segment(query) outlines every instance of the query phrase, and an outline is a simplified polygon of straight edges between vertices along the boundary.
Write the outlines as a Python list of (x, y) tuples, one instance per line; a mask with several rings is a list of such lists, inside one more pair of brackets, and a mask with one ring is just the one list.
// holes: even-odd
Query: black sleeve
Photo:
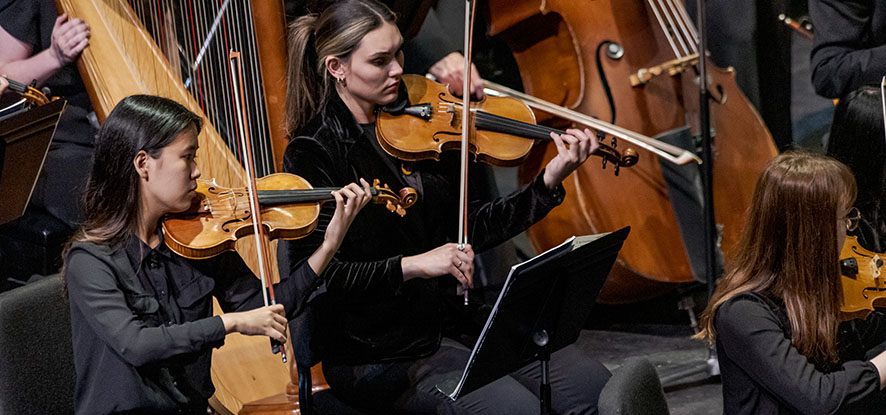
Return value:
[(116, 351), (127, 363), (137, 367), (187, 353), (194, 352), (222, 344), (225, 334), (223, 323), (219, 317), (215, 316), (169, 326), (149, 327), (138, 316), (139, 311), (131, 308), (117, 282), (113, 269), (104, 261), (82, 250), (74, 250), (69, 254), (65, 267), (65, 278), (71, 307), (79, 309), (81, 315), (85, 317), (85, 322), (72, 321), (72, 325), (86, 324), (112, 349)]
[[(250, 310), (264, 306), (264, 298), (261, 288), (261, 281), (251, 270), (237, 252), (226, 252), (215, 258), (190, 262), (205, 274), (213, 277), (217, 283), (214, 294), (224, 312)], [(316, 275), (305, 260), (293, 267), (292, 273), (282, 274), (278, 283), (274, 284), (274, 291), (276, 303), (284, 305), (288, 318), (293, 318), (300, 305), (301, 298), (297, 295), (316, 279)]]
[[(552, 209), (562, 203), (565, 195), (562, 185), (558, 185), (553, 192), (547, 189), (543, 180), (543, 169), (532, 182), (512, 194), (489, 201), (473, 199), (469, 205), (469, 237), (475, 252), (481, 252), (496, 246), (524, 231), (547, 215)], [(480, 184), (472, 178), (471, 185), (475, 186)], [(481, 192), (474, 191), (469, 194), (480, 194)]]
[(871, 38), (871, 27), (874, 10), (874, 2), (869, 0), (810, 0), (809, 5), (810, 16), (815, 28), (814, 45), (811, 54), (812, 79), (816, 92), (820, 95), (831, 98), (839, 98), (867, 83), (878, 82), (886, 72), (886, 45), (873, 44)]
[(852, 406), (860, 401), (875, 397), (879, 389), (879, 374), (873, 363), (858, 360), (845, 362), (839, 369), (829, 373), (820, 371), (792, 345), (779, 324), (776, 315), (760, 301), (747, 297), (739, 297), (724, 303), (718, 310), (715, 322), (718, 342), (731, 361), (736, 362), (752, 380), (798, 413), (833, 413), (842, 407)]
[[(359, 295), (376, 292), (394, 293), (401, 287), (402, 281), (401, 255), (377, 261), (355, 262), (346, 262), (334, 257), (321, 275), (323, 282), (319, 290), (327, 291), (341, 295)], [(310, 138), (296, 137), (287, 147), (283, 167), (285, 172), (296, 174), (307, 180), (314, 187), (338, 187), (348, 184), (336, 174), (342, 167), (336, 167), (332, 156), (316, 141)], [(334, 213), (335, 205), (330, 203), (322, 204), (317, 229), (307, 236), (293, 241), (281, 241), (278, 247), (281, 251), (280, 255), (285, 257), (279, 262), (287, 268), (281, 270), (281, 275), (298, 272), (295, 268), (313, 253), (322, 243), (325, 237), (325, 231)]]
[(41, 23), (41, 3), (45, 0), (0, 0), (0, 26), (18, 40), (31, 46), (33, 55), (41, 51), (41, 28), (45, 27)]

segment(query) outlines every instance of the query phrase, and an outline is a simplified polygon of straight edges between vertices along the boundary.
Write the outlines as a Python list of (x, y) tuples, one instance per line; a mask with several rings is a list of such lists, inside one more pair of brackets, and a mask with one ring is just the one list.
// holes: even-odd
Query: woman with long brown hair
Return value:
[[(442, 379), (458, 380), (471, 352), (462, 339), (478, 333), (484, 317), (475, 303), (465, 306), (456, 286), (472, 284), (474, 251), (488, 249), (520, 233), (560, 204), (565, 194), (560, 183), (598, 147), (590, 131), (573, 130), (551, 137), (560, 152), (531, 184), (507, 196), (484, 201), (474, 187), (468, 193), (468, 238), (473, 244), (460, 251), (454, 241), (457, 228), (459, 165), (455, 154), (443, 154), (440, 161), (415, 162), (408, 171), (400, 168), (401, 162), (383, 151), (376, 138), (374, 121), (378, 108), (404, 98), (401, 86), (403, 40), (390, 10), (375, 1), (347, 0), (336, 2), (321, 14), (302, 17), (291, 25), (288, 114), (292, 138), (284, 157), (284, 168), (322, 186), (335, 186), (361, 176), (415, 188), (420, 197), (403, 219), (371, 205), (363, 210), (327, 270), (319, 275), (320, 293), (311, 304), (316, 314), (312, 350), (322, 354), (324, 375), (335, 395), (355, 407), (381, 413), (537, 414), (540, 371), (537, 364), (528, 365), (454, 401), (436, 388)], [(609, 376), (608, 369), (573, 345), (554, 352), (551, 358), (553, 409), (556, 414), (596, 413), (599, 393)], [(315, 234), (280, 248), (292, 264), (298, 264), (319, 242), (330, 212), (324, 211)], [(483, 185), (472, 176), (471, 186)]]
[(846, 166), (828, 157), (804, 153), (787, 153), (771, 160), (758, 181), (738, 251), (703, 315), (701, 337), (716, 343), (723, 383), (724, 414), (826, 413), (845, 412), (862, 413), (880, 407), (881, 391), (886, 384), (886, 352), (865, 360), (865, 353), (884, 340), (882, 327), (876, 327), (878, 322), (840, 325), (841, 286), (838, 259), (847, 232), (858, 225), (857, 211), (852, 206), (856, 196), (856, 185), (851, 172)]
[[(76, 414), (207, 414), (208, 400), (214, 390), (209, 373), (212, 349), (223, 345), (226, 334), (264, 335), (284, 343), (287, 320), (297, 308), (296, 285), (308, 283), (323, 272), (353, 219), (370, 198), (366, 181), (362, 188), (353, 183), (334, 193), (337, 204), (321, 245), (276, 286), (278, 304), (263, 307), (260, 283), (236, 253), (229, 252), (207, 260), (189, 260), (175, 254), (164, 244), (160, 221), (165, 214), (184, 211), (191, 206), (200, 174), (195, 161), (201, 118), (172, 100), (153, 96), (137, 95), (124, 98), (105, 120), (96, 144), (95, 160), (84, 197), (84, 224), (65, 255), (64, 274), (70, 303), (74, 360), (76, 372), (75, 402)], [(226, 314), (212, 316), (213, 296)]]

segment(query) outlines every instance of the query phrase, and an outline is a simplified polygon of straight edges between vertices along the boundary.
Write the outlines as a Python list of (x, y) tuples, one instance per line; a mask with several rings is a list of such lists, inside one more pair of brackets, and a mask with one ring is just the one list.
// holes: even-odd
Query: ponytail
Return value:
[(327, 95), (328, 82), (325, 73), (319, 65), (315, 44), (315, 31), (318, 15), (310, 14), (298, 18), (290, 25), (288, 63), (289, 70), (287, 78), (286, 117), (287, 131), (294, 132), (302, 128), (309, 120), (309, 116), (315, 113), (323, 104)]
[(395, 15), (384, 5), (374, 0), (342, 0), (332, 4), (319, 16), (314, 14), (303, 16), (295, 20), (289, 27), (288, 67), (286, 108), (287, 114), (286, 119), (287, 129), (290, 134), (297, 134), (325, 105), (334, 83), (325, 66), (326, 58), (330, 56), (347, 59), (358, 46), (365, 35), (387, 23), (396, 24)]

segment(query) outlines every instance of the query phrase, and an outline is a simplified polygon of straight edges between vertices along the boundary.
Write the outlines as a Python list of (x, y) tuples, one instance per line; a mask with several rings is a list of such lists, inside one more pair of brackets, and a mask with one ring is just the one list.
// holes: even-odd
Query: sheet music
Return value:
[(607, 235), (607, 233), (591, 235), (577, 237), (573, 236), (567, 239), (562, 243), (524, 262), (512, 266), (503, 287), (489, 316), (481, 332), (478, 342), (472, 350), (466, 368), (463, 372), (460, 380), (452, 393), (448, 395), (453, 400), (459, 395), (461, 391), (469, 371), (467, 370), (475, 360), (476, 355), (487, 337), (486, 335), (497, 315), (500, 303), (507, 293), (511, 286), (514, 279), (523, 272), (528, 270), (538, 263), (542, 263), (549, 259), (573, 250), (581, 246)]

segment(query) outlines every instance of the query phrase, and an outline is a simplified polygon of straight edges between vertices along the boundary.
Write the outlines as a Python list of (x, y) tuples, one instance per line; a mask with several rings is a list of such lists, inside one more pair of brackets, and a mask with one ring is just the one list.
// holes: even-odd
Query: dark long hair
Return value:
[(858, 187), (858, 199), (856, 204), (863, 212), (868, 205), (878, 203), (886, 196), (886, 145), (886, 132), (884, 132), (883, 99), (879, 85), (865, 85), (850, 93), (837, 104), (827, 149), (828, 155), (847, 165), (854, 174)]
[(357, 48), (365, 35), (387, 23), (396, 24), (395, 14), (384, 5), (374, 0), (346, 0), (333, 3), (320, 14), (310, 14), (296, 19), (290, 26), (289, 42), (286, 111), (287, 128), (290, 133), (296, 133), (309, 122), (325, 105), (334, 81), (324, 65), (328, 55), (347, 60)]
[(785, 153), (770, 161), (758, 180), (748, 216), (736, 254), (702, 316), (700, 336), (714, 342), (716, 335), (714, 321), (718, 308), (729, 299), (748, 291), (783, 299), (791, 326), (792, 344), (805, 356), (823, 367), (837, 361), (836, 337), (842, 295), (838, 262), (837, 220), (856, 198), (856, 188), (852, 174), (846, 166), (829, 157), (807, 153)]
[(192, 126), (199, 132), (203, 119), (174, 101), (161, 97), (145, 95), (134, 95), (125, 98), (115, 107), (103, 124), (97, 140), (93, 166), (82, 200), (84, 224), (73, 240), (88, 241), (100, 244), (115, 244), (134, 231), (139, 215), (139, 178), (133, 163), (134, 158), (139, 151), (145, 151), (150, 157), (157, 158), (164, 147), (174, 141), (178, 135)]

